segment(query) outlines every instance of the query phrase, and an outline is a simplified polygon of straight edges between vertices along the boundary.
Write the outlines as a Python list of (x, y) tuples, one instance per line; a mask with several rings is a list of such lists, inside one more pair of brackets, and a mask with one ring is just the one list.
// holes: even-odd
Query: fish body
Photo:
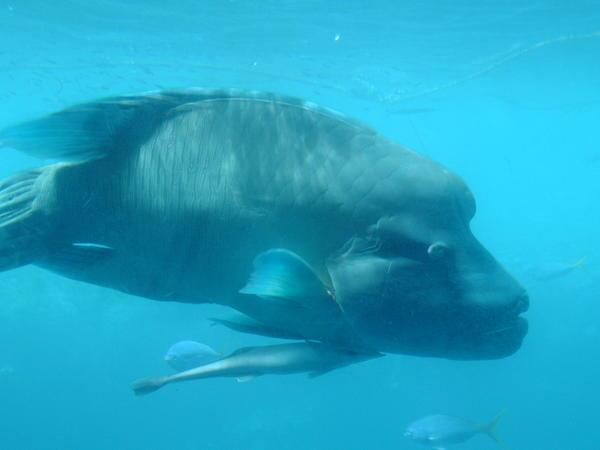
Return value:
[(163, 359), (174, 369), (178, 371), (188, 370), (210, 362), (219, 358), (219, 354), (208, 345), (194, 341), (184, 340), (185, 341), (180, 341), (170, 347)]
[[(475, 210), (474, 198), (465, 183), (447, 169), (341, 114), (299, 99), (250, 91), (189, 89), (110, 98), (74, 106), (47, 116), (0, 130), (0, 145), (61, 162), (22, 173), (0, 182), (0, 271), (32, 263), (68, 277), (156, 300), (219, 304), (236, 309), (261, 325), (252, 327), (259, 333), (299, 337), (335, 347), (460, 359), (502, 358), (517, 351), (527, 331), (527, 321), (519, 315), (528, 308), (526, 291), (493, 258), (468, 229)], [(283, 300), (276, 295), (262, 295), (258, 283), (243, 292), (258, 256), (265, 257), (272, 273), (277, 273), (276, 263), (292, 269), (307, 286), (290, 286)], [(237, 328), (251, 330), (246, 323)]]
[(408, 438), (416, 442), (439, 450), (443, 450), (450, 446), (466, 442), (478, 434), (482, 433), (486, 434), (500, 444), (499, 438), (496, 435), (494, 430), (502, 415), (499, 415), (486, 425), (458, 417), (439, 414), (435, 414), (419, 419), (408, 426), (404, 435)]

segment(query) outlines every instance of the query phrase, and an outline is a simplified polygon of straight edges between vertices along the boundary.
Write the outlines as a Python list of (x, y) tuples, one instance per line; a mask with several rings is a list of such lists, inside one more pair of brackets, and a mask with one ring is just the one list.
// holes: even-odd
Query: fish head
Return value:
[(172, 367), (177, 370), (181, 369), (181, 365), (185, 363), (194, 352), (196, 343), (192, 341), (179, 341), (171, 346), (167, 351), (164, 357), (164, 361)]
[(164, 361), (168, 364), (172, 366), (176, 366), (179, 360), (178, 355), (170, 351), (166, 353), (164, 357)]
[(492, 359), (508, 356), (519, 348), (527, 331), (527, 321), (519, 315), (528, 309), (529, 301), (525, 290), (494, 258), (472, 234), (469, 224), (475, 213), (475, 202), (470, 190), (459, 178), (433, 163), (418, 168), (406, 190), (401, 187), (381, 210), (386, 212), (357, 235), (351, 238), (341, 250), (329, 259), (328, 268), (334, 287), (336, 299), (349, 323), (365, 343), (380, 351), (461, 359)]

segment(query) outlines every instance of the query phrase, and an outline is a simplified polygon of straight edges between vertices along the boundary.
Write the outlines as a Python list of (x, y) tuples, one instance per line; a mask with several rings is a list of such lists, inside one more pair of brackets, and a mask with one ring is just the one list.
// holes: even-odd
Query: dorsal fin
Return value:
[(75, 160), (79, 161), (104, 157), (118, 149), (131, 144), (131, 139), (145, 140), (161, 122), (175, 114), (183, 113), (203, 102), (226, 100), (231, 101), (254, 101), (274, 103), (309, 110), (316, 114), (325, 115), (355, 126), (365, 127), (338, 113), (295, 98), (254, 91), (246, 91), (234, 89), (187, 89), (181, 90), (151, 92), (139, 95), (113, 97), (80, 104), (49, 115), (0, 130), (0, 147), (11, 147), (36, 157), (61, 160)]
[(142, 134), (156, 124), (156, 120), (161, 118), (165, 112), (184, 101), (184, 98), (159, 94), (149, 94), (140, 96), (109, 98), (93, 102), (80, 104), (46, 116), (2, 129), (0, 133), (0, 146), (14, 148), (35, 157), (62, 160), (84, 160), (102, 158), (118, 147), (119, 138), (124, 132)]

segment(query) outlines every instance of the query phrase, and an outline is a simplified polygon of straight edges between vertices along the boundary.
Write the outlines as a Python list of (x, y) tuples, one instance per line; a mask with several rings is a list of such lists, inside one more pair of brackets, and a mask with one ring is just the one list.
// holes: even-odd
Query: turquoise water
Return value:
[[(128, 385), (141, 376), (168, 372), (161, 356), (178, 339), (196, 339), (222, 352), (267, 341), (210, 326), (206, 319), (221, 310), (214, 306), (158, 303), (60, 277), (31, 266), (0, 274), (0, 448), (10, 450), (65, 449), (230, 450), (337, 449), (419, 449), (401, 435), (408, 423), (427, 414), (446, 413), (484, 421), (507, 409), (498, 432), (512, 449), (592, 449), (600, 440), (597, 416), (600, 330), (599, 280), (600, 176), (600, 5), (593, 1), (462, 2), (294, 1), (173, 1), (90, 2), (61, 0), (52, 2), (18, 1), (0, 2), (0, 127), (78, 102), (104, 96), (172, 87), (202, 86), (251, 88), (295, 95), (338, 110), (370, 124), (384, 134), (446, 165), (465, 179), (478, 199), (478, 212), (472, 225), (477, 236), (530, 291), (530, 331), (519, 353), (498, 361), (462, 362), (392, 355), (309, 380), (304, 376), (266, 377), (240, 384), (226, 378), (175, 385), (149, 397), (134, 397)], [(568, 265), (586, 256), (586, 266), (555, 280), (540, 281), (534, 274), (550, 263)], [(0, 177), (41, 162), (3, 148)], [(493, 442), (482, 435), (459, 447), (468, 450), (496, 448)]]

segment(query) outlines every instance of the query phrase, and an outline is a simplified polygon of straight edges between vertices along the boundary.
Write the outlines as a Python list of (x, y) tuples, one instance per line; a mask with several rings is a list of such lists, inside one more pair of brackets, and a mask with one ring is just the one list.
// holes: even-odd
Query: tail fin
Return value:
[(167, 383), (167, 379), (164, 377), (160, 377), (156, 378), (148, 378), (139, 380), (133, 383), (131, 387), (136, 395), (145, 395), (153, 392), (159, 389)]
[(39, 195), (47, 192), (46, 186), (48, 177), (53, 171), (48, 168), (44, 168), (17, 174), (12, 177), (0, 182), (0, 272), (31, 263), (45, 252), (43, 244), (46, 233), (47, 223), (46, 214), (43, 210), (43, 198)]
[(498, 414), (488, 423), (482, 426), (482, 431), (484, 432), (501, 447), (506, 449), (509, 448), (505, 442), (497, 435), (496, 429), (498, 424), (507, 411), (503, 410)]

